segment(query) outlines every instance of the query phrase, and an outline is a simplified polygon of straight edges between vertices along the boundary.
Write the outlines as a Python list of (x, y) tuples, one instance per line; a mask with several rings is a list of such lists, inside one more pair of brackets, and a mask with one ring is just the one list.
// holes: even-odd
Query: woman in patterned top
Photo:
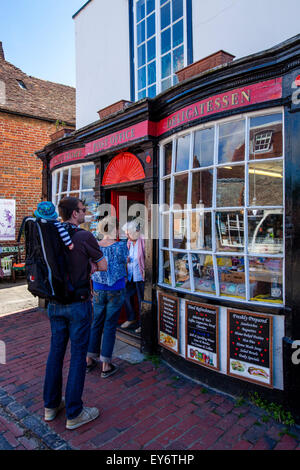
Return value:
[(107, 271), (103, 272), (98, 271), (92, 274), (94, 316), (91, 328), (90, 338), (87, 356), (87, 371), (91, 371), (97, 364), (99, 357), (102, 364), (102, 370), (101, 377), (105, 378), (113, 374), (117, 371), (117, 366), (112, 363), (112, 354), (115, 342), (116, 330), (121, 308), (124, 303), (126, 288), (125, 290), (126, 267), (128, 252), (126, 241), (117, 241), (118, 223), (115, 217), (108, 216), (99, 222), (97, 229), (99, 233), (103, 235), (103, 239), (98, 243), (107, 261)]

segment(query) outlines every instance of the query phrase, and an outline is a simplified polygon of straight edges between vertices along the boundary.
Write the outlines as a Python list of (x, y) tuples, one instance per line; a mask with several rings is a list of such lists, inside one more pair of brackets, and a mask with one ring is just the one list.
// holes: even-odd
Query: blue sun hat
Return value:
[(39, 203), (37, 207), (37, 209), (34, 213), (35, 216), (41, 218), (48, 220), (57, 219), (58, 215), (55, 210), (55, 207), (53, 203), (49, 201), (44, 201), (40, 203)]

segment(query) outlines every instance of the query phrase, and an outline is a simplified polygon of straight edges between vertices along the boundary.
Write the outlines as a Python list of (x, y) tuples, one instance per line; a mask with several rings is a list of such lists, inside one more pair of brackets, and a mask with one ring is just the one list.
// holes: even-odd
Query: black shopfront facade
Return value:
[(300, 169), (300, 35), (271, 49), (210, 70), (180, 83), (153, 99), (144, 99), (46, 146), (38, 155), (44, 162), (43, 196), (56, 204), (63, 195), (75, 195), (84, 199), (88, 208), (86, 228), (95, 233), (97, 220), (113, 209), (120, 220), (141, 217), (145, 238), (145, 293), (142, 308), (140, 336), (118, 330), (119, 338), (150, 354), (157, 353), (174, 369), (206, 385), (239, 396), (257, 391), (268, 399), (281, 401), (300, 415), (298, 400), (300, 389), (300, 293), (299, 286), (300, 246), (299, 241)]

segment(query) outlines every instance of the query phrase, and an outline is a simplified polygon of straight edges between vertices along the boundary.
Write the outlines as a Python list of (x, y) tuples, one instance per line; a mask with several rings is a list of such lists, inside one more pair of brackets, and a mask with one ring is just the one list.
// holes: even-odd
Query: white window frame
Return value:
[[(148, 78), (148, 65), (154, 61), (147, 62), (147, 49), (146, 45), (148, 40), (155, 37), (156, 49), (155, 61), (156, 65), (156, 81), (148, 87), (156, 86), (156, 92), (155, 96), (162, 92), (161, 64), (161, 58), (168, 53), (171, 52), (171, 75), (163, 79), (165, 80), (171, 77), (171, 86), (177, 83), (176, 76), (173, 65), (173, 51), (183, 45), (184, 57), (184, 62), (183, 67), (187, 67), (187, 11), (186, 0), (183, 0), (183, 16), (173, 23), (172, 20), (172, 0), (167, 0), (166, 3), (170, 3), (171, 13), (171, 20), (169, 26), (171, 30), (171, 46), (170, 50), (162, 55), (161, 52), (161, 33), (167, 29), (160, 31), (160, 0), (155, 0), (155, 9), (148, 16), (146, 10), (145, 13), (145, 41), (140, 44), (145, 44), (145, 51), (146, 57), (145, 61), (146, 73), (146, 87), (140, 90), (138, 88), (138, 55), (137, 36), (136, 32), (137, 30), (136, 5), (139, 0), (134, 0), (133, 5), (134, 44), (134, 55), (133, 60), (134, 64), (135, 84), (135, 100), (137, 101), (143, 98), (138, 98), (139, 92), (145, 90), (147, 98)], [(183, 43), (173, 49), (173, 25), (182, 20), (183, 20)], [(147, 31), (146, 18), (154, 13), (155, 13), (155, 35), (150, 38), (147, 38)], [(145, 10), (146, 7), (147, 0), (145, 0)]]
[[(61, 167), (57, 169), (52, 172), (52, 201), (56, 208), (57, 209), (58, 196), (60, 196), (59, 199), (61, 199), (61, 196), (71, 196), (77, 193), (79, 198), (82, 198), (82, 195), (86, 193), (92, 193), (94, 190), (94, 188), (82, 189), (82, 168), (88, 166), (94, 165), (91, 161), (86, 163), (78, 164), (71, 165), (67, 167)], [(80, 168), (80, 181), (79, 188), (75, 190), (70, 191), (71, 176), (71, 172), (73, 168)], [(68, 171), (68, 176), (67, 191), (62, 192), (62, 177), (63, 171)], [(58, 191), (55, 191), (57, 187)]]
[[(207, 123), (192, 128), (187, 131), (183, 131), (163, 140), (159, 144), (160, 171), (159, 198), (160, 207), (159, 224), (159, 267), (158, 286), (170, 288), (179, 292), (189, 293), (197, 296), (229, 300), (236, 303), (258, 305), (267, 307), (272, 306), (281, 307), (285, 305), (285, 164), (285, 141), (284, 137), (285, 127), (283, 108), (277, 107), (249, 113), (241, 114)], [(199, 168), (192, 168), (191, 162), (192, 154), (190, 150), (190, 169), (175, 173), (175, 156), (176, 142), (179, 137), (189, 134), (191, 135), (190, 143), (192, 147), (195, 132), (202, 129), (215, 127), (214, 158), (214, 166), (203, 167), (203, 169), (213, 169), (213, 185), (212, 206), (203, 210), (211, 213), (212, 235), (212, 250), (181, 250), (173, 247), (173, 229), (172, 225), (173, 213), (177, 211), (173, 209), (174, 183), (174, 177), (178, 175), (189, 174), (189, 180), (187, 206), (187, 212), (197, 212), (197, 209), (191, 209), (191, 188), (190, 179), (193, 172), (199, 171)], [(230, 166), (239, 165), (244, 165), (245, 171), (245, 183), (244, 194), (246, 195), (243, 206), (230, 207), (218, 207), (216, 203), (217, 177), (217, 168), (228, 166), (228, 163), (217, 164), (218, 154), (218, 130), (220, 124), (241, 120), (245, 118), (245, 159), (239, 162), (230, 162)], [(248, 219), (247, 215), (249, 209), (268, 209), (283, 210), (283, 253), (270, 254), (272, 253), (248, 253)], [(281, 206), (251, 206), (248, 197), (249, 187), (248, 166), (255, 161), (260, 162), (283, 161), (283, 175), (282, 179), (283, 189), (283, 201)], [(249, 284), (249, 258), (261, 257), (282, 259), (282, 302), (263, 302), (250, 300)], [(282, 156), (257, 160), (249, 158), (250, 117), (282, 113)], [(216, 294), (195, 291), (193, 275), (190, 275), (191, 290), (175, 287), (174, 256), (176, 252), (188, 253), (190, 273), (192, 264), (191, 253), (212, 255), (213, 260)], [(233, 252), (217, 251), (216, 242), (216, 213), (222, 211), (231, 211), (240, 210), (244, 208), (244, 250)], [(238, 256), (244, 258), (245, 266), (245, 299), (224, 295), (220, 295), (219, 278), (217, 266), (217, 256)], [(173, 140), (172, 153), (172, 168), (170, 174), (164, 176), (164, 146)], [(169, 251), (170, 267), (172, 284), (163, 283), (163, 251)], [(162, 235), (162, 214), (169, 214), (169, 246), (163, 248)], [(170, 211), (164, 211), (163, 191), (164, 181), (170, 177)]]

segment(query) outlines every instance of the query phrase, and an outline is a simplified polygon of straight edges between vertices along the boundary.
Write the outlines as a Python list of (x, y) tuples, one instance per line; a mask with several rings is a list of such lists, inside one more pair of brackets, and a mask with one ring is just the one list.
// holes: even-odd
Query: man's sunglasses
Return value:
[(85, 213), (87, 209), (85, 208), (77, 208), (76, 211), (78, 212), (83, 211), (81, 212)]

